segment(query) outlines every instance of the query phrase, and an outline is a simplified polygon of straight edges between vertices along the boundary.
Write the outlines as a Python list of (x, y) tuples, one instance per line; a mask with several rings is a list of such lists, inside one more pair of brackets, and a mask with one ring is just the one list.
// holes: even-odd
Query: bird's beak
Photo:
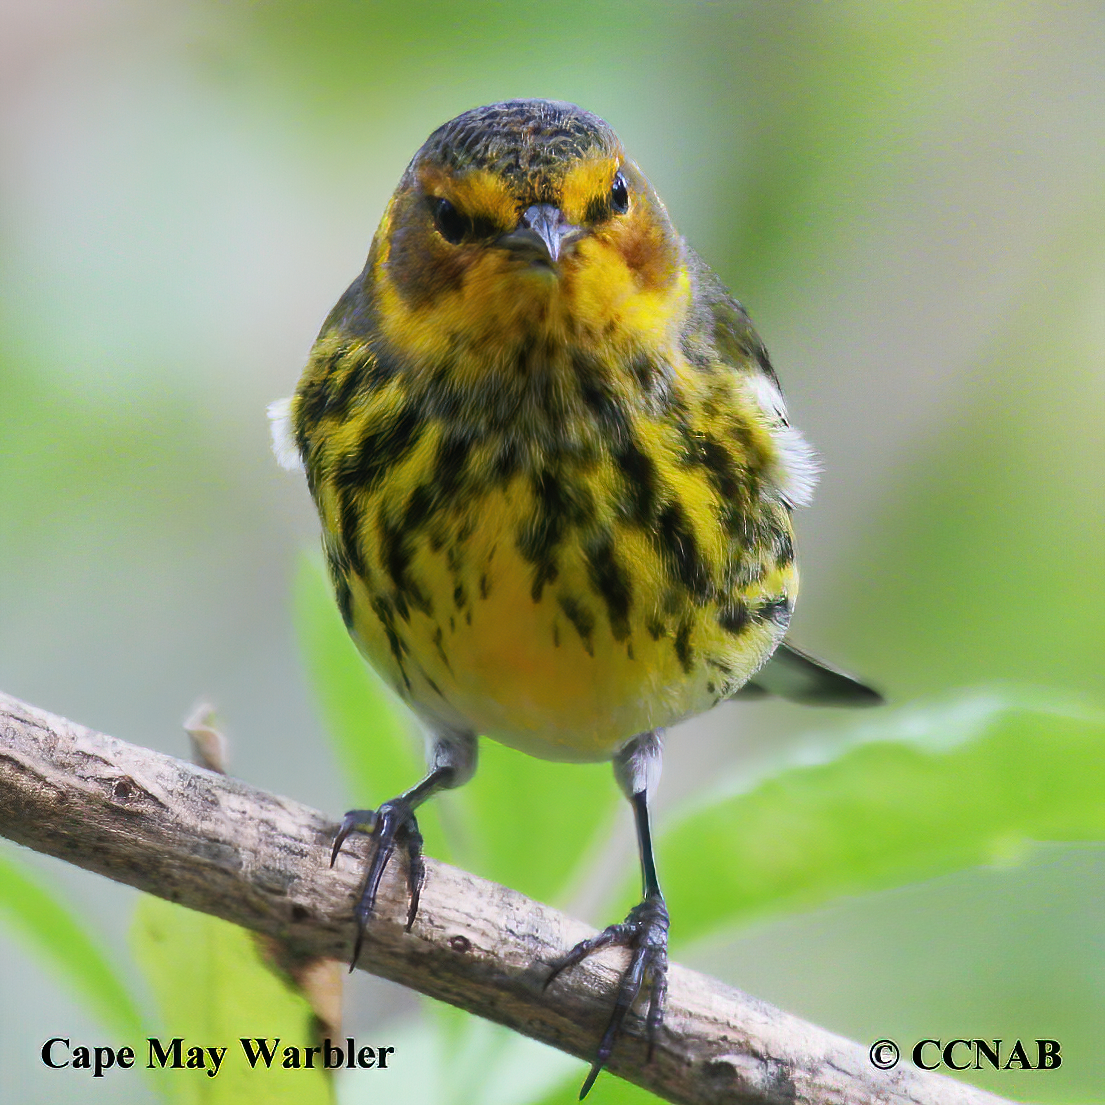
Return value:
[(496, 244), (521, 254), (532, 254), (534, 260), (556, 263), (563, 251), (582, 236), (584, 232), (581, 228), (567, 221), (559, 208), (551, 204), (536, 204), (529, 207), (523, 214), (518, 227), (513, 231), (499, 238)]

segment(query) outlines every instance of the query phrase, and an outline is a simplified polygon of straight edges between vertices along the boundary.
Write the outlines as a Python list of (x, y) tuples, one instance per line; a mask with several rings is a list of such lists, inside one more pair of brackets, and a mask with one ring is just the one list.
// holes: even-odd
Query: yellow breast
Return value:
[[(746, 451), (758, 432), (754, 424), (726, 437), (724, 458), (704, 446), (716, 438), (694, 424), (706, 414), (688, 409), (686, 425), (636, 414), (625, 421), (628, 439), (620, 444), (595, 440), (556, 454), (511, 442), (501, 435), (457, 437), (448, 422), (423, 409), (417, 429), (365, 491), (342, 495), (340, 479), (324, 484), (320, 497), (331, 562), (354, 637), (367, 658), (431, 723), (471, 730), (545, 759), (606, 760), (630, 737), (707, 709), (742, 684), (767, 658), (784, 632), (797, 587), (788, 514), (780, 505), (756, 499)], [(385, 427), (397, 417), (381, 396), (375, 448), (387, 438)], [(363, 450), (363, 440), (344, 445), (346, 457)], [(688, 443), (698, 441), (705, 453), (690, 457)]]

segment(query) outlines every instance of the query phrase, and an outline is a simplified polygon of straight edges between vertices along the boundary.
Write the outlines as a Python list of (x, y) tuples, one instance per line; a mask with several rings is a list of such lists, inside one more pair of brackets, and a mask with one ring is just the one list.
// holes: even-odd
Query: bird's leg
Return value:
[(638, 737), (615, 759), (615, 770), (620, 782), (629, 793), (635, 816), (643, 884), (642, 902), (630, 911), (623, 923), (612, 925), (596, 936), (583, 941), (553, 963), (545, 987), (564, 970), (577, 964), (598, 949), (611, 946), (622, 946), (631, 949), (630, 961), (621, 978), (611, 1018), (601, 1040), (593, 1064), (579, 1094), (580, 1101), (587, 1095), (610, 1056), (621, 1031), (626, 1015), (643, 989), (649, 998), (646, 1025), (649, 1061), (662, 1021), (667, 982), (667, 943), (669, 915), (657, 878), (651, 833), (648, 798), (658, 780), (660, 759), (660, 733), (655, 731)]
[(332, 867), (345, 840), (355, 830), (371, 836), (375, 847), (368, 864), (366, 879), (355, 910), (356, 936), (350, 967), (352, 972), (359, 957), (368, 923), (371, 918), (383, 873), (399, 842), (405, 844), (408, 860), (408, 882), (410, 901), (405, 929), (409, 932), (416, 918), (424, 875), (423, 842), (414, 810), (438, 791), (458, 786), (472, 776), (475, 768), (475, 738), (466, 735), (459, 737), (450, 735), (433, 739), (430, 748), (430, 770), (418, 784), (376, 809), (356, 809), (346, 813), (335, 836), (331, 856)]

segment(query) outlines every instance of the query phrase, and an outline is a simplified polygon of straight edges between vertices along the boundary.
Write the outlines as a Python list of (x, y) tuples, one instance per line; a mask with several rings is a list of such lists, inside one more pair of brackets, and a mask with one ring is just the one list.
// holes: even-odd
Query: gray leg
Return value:
[(661, 769), (661, 731), (656, 730), (637, 736), (619, 752), (614, 761), (615, 776), (633, 806), (637, 830), (643, 886), (642, 902), (629, 913), (624, 923), (610, 926), (597, 936), (581, 942), (564, 956), (554, 962), (546, 986), (562, 971), (577, 964), (596, 950), (610, 946), (624, 946), (631, 949), (630, 963), (621, 979), (611, 1019), (601, 1040), (595, 1060), (580, 1092), (580, 1100), (586, 1096), (611, 1055), (628, 1011), (644, 988), (650, 999), (646, 1023), (650, 1060), (663, 1015), (663, 1000), (666, 992), (668, 913), (658, 881), (652, 844), (648, 802), (658, 783)]
[(414, 812), (417, 807), (440, 790), (453, 788), (467, 782), (475, 772), (477, 760), (477, 740), (474, 734), (447, 732), (431, 734), (427, 741), (428, 773), (418, 784), (374, 810), (368, 809), (352, 810), (346, 813), (335, 837), (331, 859), (332, 867), (346, 838), (354, 831), (369, 833), (375, 844), (363, 889), (354, 913), (357, 929), (350, 970), (356, 966), (384, 870), (400, 839), (405, 844), (408, 858), (408, 881), (410, 900), (406, 929), (410, 931), (416, 917), (425, 870), (422, 852), (423, 841)]

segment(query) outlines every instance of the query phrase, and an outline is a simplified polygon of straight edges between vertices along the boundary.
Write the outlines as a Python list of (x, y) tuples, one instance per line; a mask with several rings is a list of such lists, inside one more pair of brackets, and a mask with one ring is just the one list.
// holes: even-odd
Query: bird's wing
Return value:
[(684, 243), (687, 263), (695, 289), (692, 320), (687, 331), (696, 338), (706, 342), (724, 363), (739, 371), (763, 373), (778, 390), (779, 382), (765, 348), (742, 305), (734, 298), (718, 277), (694, 251)]
[(759, 408), (775, 448), (775, 454), (764, 473), (768, 485), (788, 507), (807, 505), (811, 498), (819, 470), (816, 455), (797, 429), (790, 426), (780, 385), (765, 348), (744, 309), (703, 261), (687, 246), (686, 257), (694, 289), (692, 310), (685, 336), (687, 354), (693, 363), (701, 354), (727, 365), (740, 379), (745, 398)]
[(879, 692), (848, 674), (817, 659), (784, 642), (760, 671), (731, 697), (736, 698), (750, 698), (773, 695), (806, 705), (851, 707), (880, 705), (885, 701)]

